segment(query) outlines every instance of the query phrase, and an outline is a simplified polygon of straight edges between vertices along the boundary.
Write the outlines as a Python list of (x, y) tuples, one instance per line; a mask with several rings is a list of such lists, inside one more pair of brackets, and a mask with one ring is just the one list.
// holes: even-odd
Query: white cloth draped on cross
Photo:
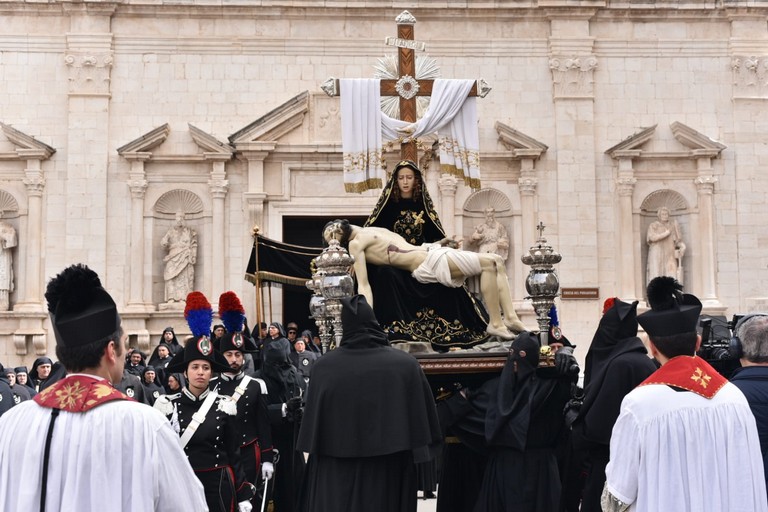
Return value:
[(439, 155), (442, 172), (455, 175), (472, 188), (480, 188), (479, 157), (479, 137), (476, 98), (467, 96), (474, 84), (474, 80), (435, 80), (429, 107), (423, 118), (414, 123), (393, 119), (380, 111), (380, 79), (340, 79), (341, 92), (342, 140), (345, 190), (349, 192), (360, 192), (370, 189), (382, 187), (386, 179), (382, 164), (382, 139), (401, 140), (405, 138), (417, 138), (434, 132), (438, 133)]

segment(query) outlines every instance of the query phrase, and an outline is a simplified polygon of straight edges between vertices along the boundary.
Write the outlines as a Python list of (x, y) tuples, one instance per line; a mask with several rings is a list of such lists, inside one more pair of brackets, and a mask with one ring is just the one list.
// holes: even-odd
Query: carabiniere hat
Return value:
[(665, 337), (679, 334), (695, 332), (699, 321), (699, 317), (702, 309), (702, 304), (698, 298), (691, 294), (682, 294), (682, 286), (673, 277), (661, 276), (651, 280), (647, 288), (648, 298), (651, 310), (637, 316), (637, 321), (651, 337)]
[(235, 293), (231, 291), (222, 293), (219, 299), (219, 315), (227, 332), (218, 342), (217, 350), (222, 353), (233, 350), (252, 353), (259, 351), (254, 340), (243, 332), (245, 323), (245, 311), (240, 300)]
[(204, 360), (210, 363), (213, 371), (219, 373), (232, 371), (227, 361), (222, 355), (215, 351), (210, 336), (210, 327), (213, 317), (213, 313), (210, 303), (201, 292), (193, 291), (187, 297), (185, 311), (185, 318), (192, 332), (193, 338), (188, 340), (184, 346), (184, 350), (179, 352), (172, 358), (167, 367), (168, 372), (182, 372), (186, 370), (190, 362), (197, 360)]

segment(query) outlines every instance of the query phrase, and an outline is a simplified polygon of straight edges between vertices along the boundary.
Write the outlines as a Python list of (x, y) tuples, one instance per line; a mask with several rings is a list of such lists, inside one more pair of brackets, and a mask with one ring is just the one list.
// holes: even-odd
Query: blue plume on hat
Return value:
[(233, 291), (228, 291), (221, 294), (219, 301), (219, 315), (228, 333), (233, 333), (240, 332), (244, 329), (245, 311), (240, 300)]
[(210, 303), (206, 297), (199, 291), (192, 291), (187, 297), (184, 315), (194, 337), (198, 338), (202, 336), (208, 336), (210, 333), (210, 329), (213, 318), (213, 311)]
[(550, 309), (548, 314), (550, 319), (550, 326), (559, 326), (559, 321), (556, 306), (552, 305)]

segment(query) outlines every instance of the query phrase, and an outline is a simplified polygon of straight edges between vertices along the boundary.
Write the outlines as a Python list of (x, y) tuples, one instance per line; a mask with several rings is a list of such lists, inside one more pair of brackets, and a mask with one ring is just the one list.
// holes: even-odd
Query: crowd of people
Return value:
[[(406, 318), (438, 295), (463, 313), (441, 308), (467, 336), (451, 338), (455, 347), (475, 344), (476, 321), (490, 318), (461, 287), (439, 289), (398, 274), (414, 262), (393, 268), (390, 261), (369, 275), (373, 289), (341, 300), (342, 337), (336, 349), (323, 355), (318, 337), (294, 323), (261, 323), (251, 331), (239, 298), (231, 291), (219, 296), (217, 313), (199, 290), (186, 295), (184, 315), (192, 335), (179, 340), (173, 327), (165, 328), (149, 355), (128, 347), (116, 304), (94, 271), (81, 264), (68, 267), (50, 281), (45, 294), (56, 343), (56, 359), (38, 356), (30, 367), (0, 368), (0, 510), (53, 510), (345, 512), (416, 512), (418, 497), (437, 496), (437, 512), (620, 512), (713, 511), (768, 512), (768, 314), (750, 314), (735, 322), (728, 355), (742, 364), (728, 380), (699, 355), (701, 302), (671, 276), (656, 276), (647, 287), (649, 309), (638, 315), (638, 302), (608, 298), (586, 355), (582, 382), (573, 346), (554, 320), (549, 333), (530, 332), (499, 323), (510, 343), (502, 371), (483, 380), (442, 386), (437, 396), (415, 357), (391, 345), (391, 320), (380, 323), (375, 305)], [(425, 237), (445, 237), (415, 163), (399, 163), (366, 227), (351, 230), (363, 256), (362, 238), (381, 229), (377, 222), (409, 242), (402, 253)], [(411, 301), (387, 300), (374, 282), (384, 276)], [(417, 341), (418, 321), (407, 327), (408, 341)], [(360, 264), (355, 271), (368, 275), (368, 268)]]

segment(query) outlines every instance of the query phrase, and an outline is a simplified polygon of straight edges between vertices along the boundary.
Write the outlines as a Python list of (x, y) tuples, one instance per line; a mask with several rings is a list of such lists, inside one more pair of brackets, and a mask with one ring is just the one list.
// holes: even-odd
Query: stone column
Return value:
[(618, 279), (620, 297), (626, 301), (634, 301), (637, 294), (635, 277), (637, 244), (636, 246), (634, 239), (632, 198), (637, 180), (634, 176), (633, 163), (632, 159), (640, 155), (640, 150), (627, 150), (625, 151), (617, 151), (615, 155), (619, 164), (616, 188), (619, 198), (619, 221), (617, 226), (619, 238), (619, 251), (618, 255), (621, 259), (621, 268), (617, 268), (616, 274)]
[(694, 182), (697, 188), (699, 213), (698, 218), (698, 235), (700, 260), (699, 267), (699, 274), (701, 281), (701, 292), (699, 296), (704, 306), (720, 306), (716, 290), (716, 277), (714, 239), (715, 235), (714, 216), (714, 187), (717, 179), (714, 175), (710, 159), (717, 155), (709, 150), (693, 150), (694, 155), (699, 156), (697, 162), (698, 176)]
[(456, 234), (455, 225), (455, 198), (459, 180), (454, 175), (444, 174), (438, 179), (438, 185), (440, 193), (442, 207), (440, 214), (441, 221), (447, 237), (452, 237)]
[(266, 201), (267, 195), (264, 190), (264, 161), (276, 147), (276, 142), (252, 142), (248, 143), (238, 144), (237, 148), (242, 156), (247, 162), (247, 171), (248, 177), (247, 192), (244, 193), (244, 197), (248, 210), (248, 221), (247, 230), (249, 236), (253, 226), (259, 226), (263, 233), (265, 220), (264, 215), (264, 206)]
[(107, 200), (109, 196), (108, 164), (112, 149), (109, 144), (110, 76), (113, 61), (111, 19), (116, 7), (114, 3), (96, 4), (92, 2), (82, 3), (62, 3), (65, 11), (69, 14), (71, 31), (66, 35), (65, 61), (69, 86), (67, 126), (63, 127), (67, 134), (67, 160), (62, 164), (66, 171), (64, 193), (69, 200), (64, 214), (66, 221), (66, 245), (64, 249), (66, 261), (86, 261), (106, 282), (107, 256), (107, 245), (109, 237)]
[(521, 160), (521, 172), (518, 182), (521, 198), (521, 214), (522, 218), (521, 227), (521, 235), (523, 247), (532, 245), (536, 241), (537, 237), (534, 233), (537, 222), (536, 215), (536, 197), (538, 181), (535, 176), (534, 167), (534, 159), (530, 158), (525, 158)]
[(42, 206), (42, 198), (45, 185), (45, 180), (41, 168), (41, 154), (36, 150), (16, 150), (28, 159), (23, 182), (27, 192), (28, 205), (27, 228), (21, 241), (25, 249), (25, 260), (23, 279), (16, 278), (16, 282), (19, 286), (20, 300), (14, 307), (14, 311), (33, 312), (45, 312), (42, 284), (43, 271), (42, 266), (42, 235), (43, 229)]
[(594, 71), (597, 66), (597, 60), (593, 53), (594, 38), (590, 36), (589, 19), (580, 17), (570, 18), (555, 17), (551, 20), (550, 55), (549, 65), (552, 75), (555, 108), (557, 160), (556, 180), (558, 201), (551, 205), (540, 205), (540, 219), (547, 225), (555, 225), (560, 247), (569, 247), (575, 257), (562, 259), (560, 271), (569, 276), (569, 285), (592, 285), (598, 282), (598, 259), (594, 255), (598, 246), (597, 233), (597, 193), (594, 185), (597, 181), (596, 173), (594, 125)]
[(213, 154), (206, 154), (206, 159), (215, 159), (212, 163), (211, 178), (208, 183), (212, 199), (212, 225), (211, 240), (208, 246), (210, 252), (211, 270), (210, 275), (212, 281), (208, 287), (211, 292), (211, 301), (217, 301), (222, 292), (226, 289), (225, 276), (225, 263), (227, 255), (228, 244), (224, 243), (219, 244), (214, 241), (226, 238), (224, 202), (227, 194), (228, 186), (228, 180), (226, 180), (225, 162), (230, 159), (231, 155)]
[(132, 153), (124, 156), (130, 161), (131, 167), (128, 185), (131, 193), (131, 211), (130, 242), (131, 264), (129, 268), (129, 287), (127, 310), (138, 312), (150, 311), (154, 309), (144, 298), (144, 282), (145, 274), (152, 274), (145, 269), (145, 258), (144, 211), (144, 199), (148, 184), (145, 174), (144, 162), (152, 156), (148, 153)]

